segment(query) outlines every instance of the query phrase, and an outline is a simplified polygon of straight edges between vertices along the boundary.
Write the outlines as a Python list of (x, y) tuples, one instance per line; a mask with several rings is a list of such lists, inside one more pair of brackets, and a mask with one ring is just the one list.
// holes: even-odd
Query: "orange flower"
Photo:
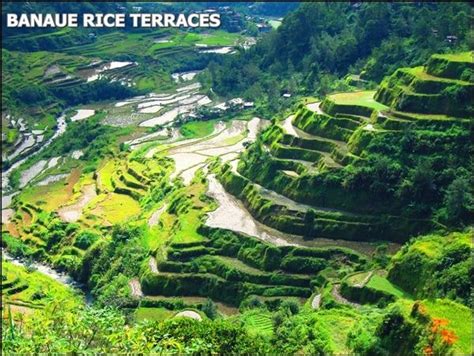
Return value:
[(449, 321), (445, 319), (435, 318), (432, 319), (432, 324), (431, 331), (434, 333), (436, 333), (440, 327), (448, 325)]
[(458, 338), (454, 332), (449, 330), (444, 329), (444, 330), (441, 331), (441, 335), (442, 339), (446, 344), (450, 345), (454, 344), (457, 340)]
[(425, 347), (423, 351), (425, 356), (431, 356), (433, 355), (433, 351), (432, 347), (428, 345), (428, 346)]

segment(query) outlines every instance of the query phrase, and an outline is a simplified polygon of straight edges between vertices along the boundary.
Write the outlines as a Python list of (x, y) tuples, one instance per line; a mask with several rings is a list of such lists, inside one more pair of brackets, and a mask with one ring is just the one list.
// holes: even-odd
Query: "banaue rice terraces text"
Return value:
[(99, 28), (103, 27), (110, 28), (123, 28), (128, 26), (150, 28), (158, 27), (191, 28), (201, 27), (216, 28), (221, 25), (220, 14), (216, 13), (203, 13), (179, 14), (163, 13), (99, 14), (93, 14), (89, 13), (81, 14), (72, 13), (54, 14), (25, 14), (7, 13), (7, 27), (27, 28), (36, 27), (42, 28), (67, 27), (80, 27)]

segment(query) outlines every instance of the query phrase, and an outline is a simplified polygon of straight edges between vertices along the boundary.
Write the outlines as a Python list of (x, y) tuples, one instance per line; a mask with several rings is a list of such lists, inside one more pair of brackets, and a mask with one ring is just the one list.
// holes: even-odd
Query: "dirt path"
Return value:
[(157, 210), (152, 214), (148, 220), (148, 224), (150, 227), (155, 226), (158, 224), (160, 218), (162, 213), (166, 210), (167, 206), (167, 204), (164, 204), (161, 208)]
[(370, 272), (364, 279), (364, 280), (359, 283), (354, 284), (353, 286), (357, 288), (361, 288), (365, 286), (368, 283), (374, 272), (375, 271), (370, 271)]
[(318, 114), (324, 114), (320, 107), (321, 103), (322, 102), (313, 102), (315, 103), (310, 103), (306, 105), (307, 108), (312, 111), (317, 113)]
[[(311, 134), (304, 131), (293, 125), (293, 120), (295, 115), (290, 115), (283, 123), (283, 127), (286, 133), (295, 137), (311, 140), (311, 139), (316, 140), (329, 142), (334, 144), (343, 149), (347, 152), (347, 143), (345, 142)], [(307, 105), (312, 105), (311, 103)]]
[[(229, 126), (222, 130), (216, 135), (210, 135), (207, 139), (195, 141), (190, 144), (185, 144), (174, 147), (168, 149), (168, 157), (172, 158), (175, 162), (175, 169), (170, 178), (173, 179), (178, 176), (182, 177), (185, 185), (189, 184), (197, 170), (205, 165), (205, 161), (211, 157), (221, 157), (223, 162), (234, 159), (245, 149), (244, 142), (253, 142), (256, 138), (257, 134), (261, 127), (265, 125), (265, 121), (255, 117), (249, 121), (236, 120)], [(219, 125), (216, 125), (216, 132)]]
[(340, 293), (340, 286), (339, 284), (335, 284), (332, 289), (331, 294), (337, 302), (342, 304), (349, 305), (355, 308), (360, 308), (361, 306), (361, 304), (355, 303), (350, 301), (343, 297)]
[(95, 185), (91, 184), (92, 185), (87, 185), (82, 188), (82, 195), (78, 201), (74, 204), (63, 207), (57, 211), (59, 215), (64, 221), (73, 222), (77, 221), (81, 217), (83, 209), (89, 202), (97, 196), (95, 189)]
[(285, 196), (274, 191), (268, 189), (256, 183), (252, 183), (259, 188), (259, 191), (262, 196), (270, 200), (279, 205), (283, 205), (292, 210), (304, 212), (311, 209), (322, 211), (341, 213), (347, 216), (358, 217), (370, 217), (370, 215), (357, 214), (355, 213), (343, 210), (318, 206), (312, 206), (297, 202)]
[(300, 137), (294, 128), (292, 122), (295, 116), (293, 113), (292, 115), (288, 116), (283, 123), (283, 125), (282, 125), (287, 134), (297, 137)]

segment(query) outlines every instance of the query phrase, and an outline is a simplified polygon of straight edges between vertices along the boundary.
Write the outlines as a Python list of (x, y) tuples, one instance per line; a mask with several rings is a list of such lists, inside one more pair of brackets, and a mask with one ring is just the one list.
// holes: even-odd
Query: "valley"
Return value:
[[(462, 47), (448, 54), (432, 52), (427, 60), (410, 67), (400, 66), (377, 81), (340, 85), (326, 93), (283, 90), (269, 97), (252, 96), (247, 92), (223, 94), (217, 73), (238, 56), (258, 55), (267, 36), (247, 30), (230, 32), (224, 29), (204, 31), (160, 30), (95, 32), (92, 40), (76, 41), (85, 33), (65, 29), (43, 34), (9, 36), (3, 45), (2, 176), (2, 325), (11, 332), (2, 336), (12, 353), (20, 342), (25, 352), (69, 352), (85, 330), (95, 329), (89, 346), (78, 346), (76, 351), (117, 352), (226, 353), (231, 352), (337, 354), (429, 354), (427, 347), (441, 354), (469, 354), (472, 350), (470, 276), (472, 269), (472, 197), (469, 189), (472, 114), (473, 70), (472, 52)], [(54, 323), (47, 351), (38, 339), (28, 340), (28, 332), (44, 322)], [(287, 28), (285, 18), (269, 35), (280, 36)], [(53, 341), (65, 332), (72, 338), (65, 342)]]

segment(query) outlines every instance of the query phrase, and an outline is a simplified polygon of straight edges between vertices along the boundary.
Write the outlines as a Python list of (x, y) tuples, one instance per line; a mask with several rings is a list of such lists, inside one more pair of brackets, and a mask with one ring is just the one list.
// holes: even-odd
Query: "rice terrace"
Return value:
[[(2, 354), (71, 353), (313, 355), (470, 355), (473, 351), (472, 321), (473, 233), (472, 137), (474, 78), (472, 11), (467, 2), (404, 3), (362, 2), (213, 2), (3, 2), (2, 15)], [(72, 15), (109, 14), (111, 18), (187, 18), (187, 24), (124, 21), (123, 25), (25, 26), (25, 19), (6, 21), (8, 14)]]

